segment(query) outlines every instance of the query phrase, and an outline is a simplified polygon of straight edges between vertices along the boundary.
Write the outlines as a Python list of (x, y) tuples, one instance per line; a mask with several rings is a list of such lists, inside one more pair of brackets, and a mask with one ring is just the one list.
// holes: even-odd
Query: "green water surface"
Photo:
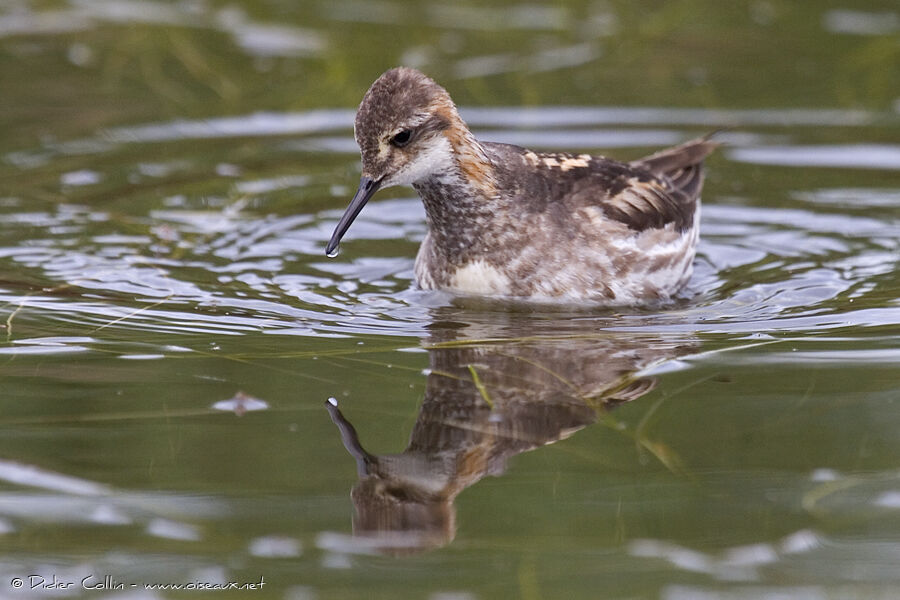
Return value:
[[(900, 598), (900, 9), (891, 1), (464, 2), (380, 0), (260, 1), (9, 0), (0, 8), (0, 598), (417, 598), (430, 600), (587, 598), (684, 600)], [(447, 87), (478, 137), (541, 149), (601, 153), (629, 159), (719, 128), (723, 148), (708, 160), (700, 249), (689, 291), (673, 306), (650, 309), (515, 306), (417, 291), (412, 280), (413, 258), (425, 230), (422, 207), (411, 189), (383, 190), (349, 232), (339, 259), (325, 259), (324, 246), (359, 179), (358, 154), (352, 136), (353, 111), (372, 80), (398, 63), (419, 67)], [(262, 585), (262, 589), (189, 591), (146, 589), (154, 584), (229, 585)], [(334, 397), (342, 416), (325, 408)]]

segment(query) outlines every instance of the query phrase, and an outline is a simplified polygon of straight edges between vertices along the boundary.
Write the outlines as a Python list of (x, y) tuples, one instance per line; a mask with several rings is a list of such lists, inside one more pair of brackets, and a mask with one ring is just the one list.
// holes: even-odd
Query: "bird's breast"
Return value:
[(510, 277), (500, 269), (483, 260), (475, 260), (454, 270), (449, 278), (449, 288), (460, 293), (478, 295), (510, 295), (512, 291)]

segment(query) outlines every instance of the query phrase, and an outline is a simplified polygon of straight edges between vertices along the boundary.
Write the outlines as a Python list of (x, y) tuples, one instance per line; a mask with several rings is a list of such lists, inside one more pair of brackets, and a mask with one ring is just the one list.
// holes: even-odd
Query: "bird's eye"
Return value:
[(406, 145), (410, 141), (412, 134), (411, 130), (405, 129), (394, 135), (389, 142), (396, 147), (401, 147)]

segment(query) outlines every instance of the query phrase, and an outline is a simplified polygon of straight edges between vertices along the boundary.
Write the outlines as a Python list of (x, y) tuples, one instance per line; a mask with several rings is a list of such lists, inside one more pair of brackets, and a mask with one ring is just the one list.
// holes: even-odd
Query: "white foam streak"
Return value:
[(178, 120), (169, 122), (129, 127), (112, 128), (101, 132), (101, 137), (107, 141), (122, 143), (135, 142), (156, 142), (191, 139), (211, 139), (229, 137), (282, 136), (345, 129), (350, 128), (353, 122), (354, 110), (330, 109), (296, 113), (259, 112), (241, 116), (215, 118), (200, 120)]
[(77, 495), (94, 496), (110, 494), (111, 489), (104, 485), (87, 480), (42, 469), (31, 465), (5, 460), (0, 460), (0, 479), (9, 483)]
[(900, 146), (884, 144), (848, 144), (844, 145), (800, 146), (762, 146), (732, 149), (727, 153), (730, 159), (740, 162), (781, 166), (822, 167), (834, 167), (895, 170), (900, 168)]

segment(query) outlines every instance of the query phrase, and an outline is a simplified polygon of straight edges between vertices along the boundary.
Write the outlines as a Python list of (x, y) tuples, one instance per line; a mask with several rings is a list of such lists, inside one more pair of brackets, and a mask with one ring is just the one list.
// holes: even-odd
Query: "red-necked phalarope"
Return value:
[(718, 145), (704, 137), (629, 163), (586, 154), (539, 153), (512, 145), (476, 141), (445, 89), (417, 70), (402, 67), (388, 70), (371, 85), (356, 114), (355, 136), (363, 157), (361, 183), (327, 246), (326, 253), (334, 257), (340, 240), (368, 200), (382, 187), (411, 184), (425, 203), (428, 230), (415, 261), (415, 276), (419, 287), (475, 295), (509, 297), (540, 301), (585, 301), (609, 304), (638, 304), (671, 298), (690, 278), (698, 238), (703, 159)]

